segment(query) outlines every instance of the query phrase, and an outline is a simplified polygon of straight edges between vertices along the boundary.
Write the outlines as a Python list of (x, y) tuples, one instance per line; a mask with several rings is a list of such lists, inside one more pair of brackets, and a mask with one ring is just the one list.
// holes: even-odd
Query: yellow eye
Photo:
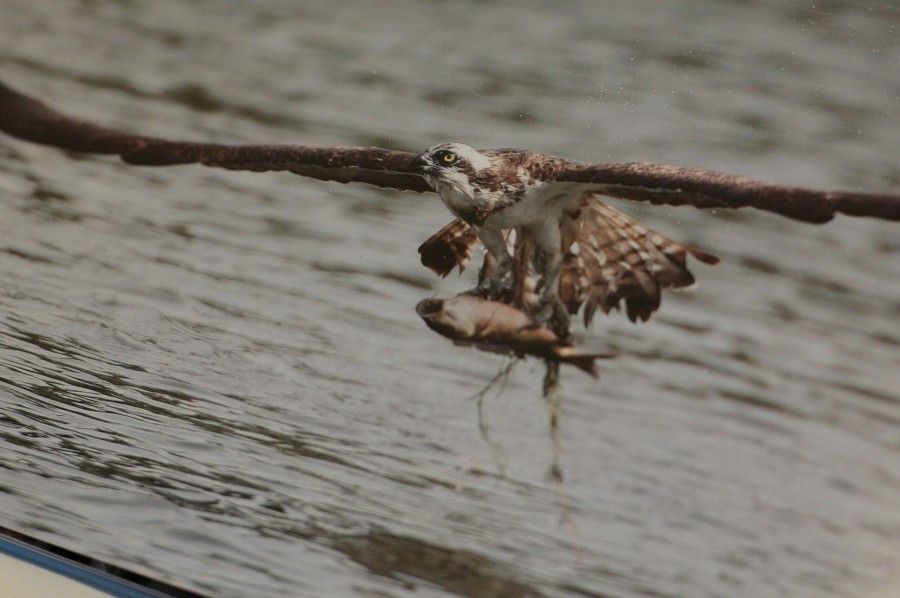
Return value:
[(455, 153), (449, 152), (445, 154), (441, 158), (444, 164), (452, 164), (458, 161), (458, 157)]

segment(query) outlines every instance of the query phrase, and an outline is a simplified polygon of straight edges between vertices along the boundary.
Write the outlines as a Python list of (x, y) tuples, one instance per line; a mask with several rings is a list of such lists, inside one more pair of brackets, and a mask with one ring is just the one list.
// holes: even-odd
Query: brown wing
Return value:
[(416, 154), (373, 147), (322, 147), (303, 145), (230, 145), (176, 141), (132, 134), (103, 127), (59, 113), (38, 100), (22, 94), (0, 82), (0, 131), (24, 140), (78, 152), (119, 155), (126, 163), (147, 166), (160, 166), (195, 163), (235, 170), (264, 171), (287, 171), (317, 179), (341, 182), (359, 182), (408, 191), (426, 192), (433, 191), (425, 180), (410, 169), (409, 164)]
[(631, 321), (646, 321), (659, 306), (662, 288), (690, 286), (695, 281), (686, 264), (688, 253), (708, 264), (718, 263), (718, 257), (696, 248), (680, 244), (642, 225), (630, 217), (600, 201), (596, 195), (586, 194), (582, 210), (565, 215), (562, 222), (564, 260), (560, 286), (560, 296), (572, 313), (576, 313), (583, 302), (585, 326), (589, 324), (598, 307), (606, 314), (624, 300), (627, 314)]
[(767, 184), (747, 178), (707, 171), (646, 163), (610, 164), (580, 164), (552, 159), (552, 171), (546, 175), (558, 182), (585, 184), (607, 196), (630, 200), (645, 201), (655, 204), (690, 205), (701, 208), (731, 208), (752, 207), (811, 223), (823, 223), (832, 219), (836, 213), (858, 216), (867, 216), (896, 221), (900, 219), (900, 195), (878, 194), (816, 190)]
[(477, 236), (474, 229), (460, 219), (455, 219), (432, 236), (419, 246), (418, 250), (422, 264), (426, 267), (442, 277), (446, 277), (455, 267), (459, 267), (459, 273), (463, 272), (477, 241)]

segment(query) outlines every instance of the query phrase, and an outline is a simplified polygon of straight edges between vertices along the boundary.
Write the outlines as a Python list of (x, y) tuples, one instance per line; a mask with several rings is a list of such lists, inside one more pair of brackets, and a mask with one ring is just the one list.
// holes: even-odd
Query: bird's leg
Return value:
[(562, 338), (568, 337), (569, 333), (570, 315), (567, 307), (559, 295), (559, 286), (562, 260), (555, 258), (546, 261), (553, 262), (544, 269), (542, 277), (544, 286), (538, 310), (534, 317), (540, 322), (547, 323), (554, 332)]
[(521, 230), (517, 230), (513, 261), (512, 280), (512, 289), (510, 301), (511, 305), (532, 315), (536, 306), (533, 302), (533, 298), (529, 297), (529, 282), (534, 252), (534, 245), (527, 235), (523, 235)]
[(478, 290), (486, 293), (492, 297), (500, 296), (511, 284), (511, 276), (513, 268), (513, 261), (508, 249), (506, 241), (503, 236), (501, 230), (484, 227), (479, 230), (479, 238), (496, 263), (496, 270), (492, 276), (487, 277), (479, 283)]
[(547, 323), (554, 332), (561, 337), (567, 337), (569, 333), (570, 315), (566, 306), (559, 296), (559, 289), (563, 258), (561, 247), (560, 230), (557, 222), (543, 223), (539, 228), (534, 231), (535, 237), (540, 253), (538, 263), (541, 274), (542, 294), (538, 310), (535, 316), (538, 321)]

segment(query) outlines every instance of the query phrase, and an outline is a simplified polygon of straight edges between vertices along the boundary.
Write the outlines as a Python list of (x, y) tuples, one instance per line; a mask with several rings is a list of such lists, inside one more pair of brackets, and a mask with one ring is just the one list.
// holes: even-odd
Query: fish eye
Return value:
[(450, 151), (442, 152), (439, 158), (442, 164), (448, 166), (452, 165), (459, 161), (459, 156), (455, 153)]

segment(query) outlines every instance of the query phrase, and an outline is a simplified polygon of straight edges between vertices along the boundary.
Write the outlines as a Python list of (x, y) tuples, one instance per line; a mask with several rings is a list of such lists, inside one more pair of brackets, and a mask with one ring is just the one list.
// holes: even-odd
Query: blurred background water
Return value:
[[(716, 269), (696, 264), (697, 290), (667, 296), (652, 323), (633, 327), (621, 313), (596, 320), (591, 333), (621, 351), (597, 383), (574, 370), (563, 372), (562, 485), (547, 479), (552, 452), (537, 362), (518, 365), (502, 393), (488, 397), (486, 418), (508, 464), (502, 480), (478, 431), (472, 396), (505, 361), (455, 346), (427, 331), (412, 309), (422, 297), (452, 294), (472, 285), (472, 272), (439, 281), (417, 263), (416, 245), (451, 218), (436, 198), (314, 182), (287, 174), (228, 173), (195, 167), (140, 169), (112, 160), (79, 157), (2, 138), (0, 156), (0, 524), (198, 591), (224, 596), (344, 595), (891, 596), (900, 591), (900, 242), (896, 225), (841, 217), (821, 228), (761, 214), (624, 206), (674, 238), (698, 244), (724, 257)], [(900, 181), (900, 9), (895, 2), (381, 2), (5, 0), (0, 21), (0, 78), (76, 115), (152, 134), (222, 141), (380, 145), (415, 150), (451, 138), (481, 147), (519, 146), (594, 162), (646, 160), (717, 169), (783, 183), (897, 192)]]

